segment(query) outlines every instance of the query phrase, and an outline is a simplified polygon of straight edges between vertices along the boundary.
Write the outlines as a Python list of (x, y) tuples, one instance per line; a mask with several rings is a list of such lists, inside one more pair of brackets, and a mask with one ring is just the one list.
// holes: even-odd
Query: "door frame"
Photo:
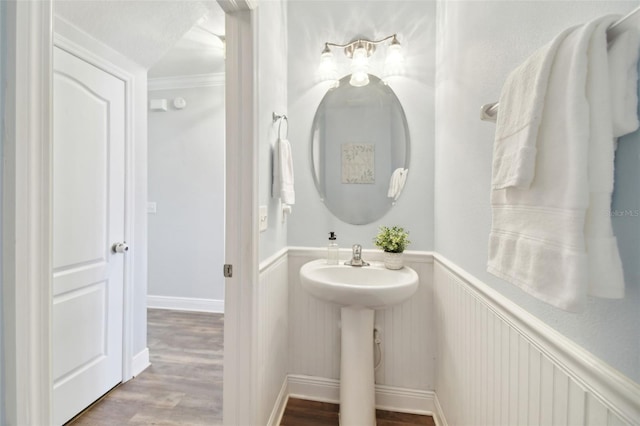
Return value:
[(5, 366), (5, 422), (10, 425), (51, 423), (52, 378), (51, 357), (51, 185), (51, 115), (52, 47), (52, 6), (50, 1), (7, 1), (7, 85), (6, 100), (4, 152), (2, 223), (3, 229), (3, 274), (2, 278)]
[[(3, 235), (2, 248), (3, 267), (2, 278), (3, 328), (5, 359), (4, 420), (9, 425), (34, 424), (51, 424), (52, 414), (51, 258), (52, 236), (51, 213), (51, 187), (53, 0), (24, 0), (7, 3), (7, 80), (4, 151), (2, 218)], [(227, 42), (226, 106), (230, 109), (226, 119), (227, 180), (226, 203), (225, 262), (234, 264), (234, 276), (225, 280), (224, 423), (228, 425), (252, 424), (256, 409), (255, 367), (252, 352), (255, 326), (254, 285), (257, 281), (258, 258), (257, 249), (257, 154), (255, 134), (254, 30), (252, 9), (257, 6), (257, 0), (218, 0), (226, 14)]]
[(253, 11), (257, 5), (257, 0), (217, 0), (226, 13), (225, 26), (226, 43), (225, 86), (226, 191), (225, 198), (225, 264), (233, 264), (233, 276), (225, 279), (225, 291), (223, 385), (223, 424), (228, 425), (256, 425), (258, 393), (255, 350), (257, 314), (255, 295), (255, 286), (258, 282), (258, 151), (256, 110), (257, 106), (255, 52), (255, 23)]

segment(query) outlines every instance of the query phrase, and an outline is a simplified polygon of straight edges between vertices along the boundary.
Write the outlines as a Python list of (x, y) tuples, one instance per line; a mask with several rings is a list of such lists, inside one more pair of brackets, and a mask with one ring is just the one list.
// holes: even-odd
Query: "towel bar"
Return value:
[(497, 112), (499, 103), (497, 102), (486, 104), (481, 106), (481, 112), (480, 116), (481, 120), (486, 121), (496, 122), (497, 118)]
[(285, 121), (286, 123), (286, 130), (285, 137), (283, 138), (287, 139), (288, 135), (288, 117), (284, 114), (277, 114), (274, 112), (272, 112), (272, 117), (273, 123), (275, 123), (279, 121), (278, 132), (278, 138), (282, 138), (281, 132), (282, 122)]
[(277, 114), (276, 112), (272, 112), (272, 117), (273, 123), (274, 123), (281, 119), (288, 120), (287, 116), (284, 114)]
[[(607, 31), (608, 42), (622, 33), (632, 28), (640, 28), (640, 7), (637, 8), (610, 26)], [(496, 102), (482, 105), (480, 115), (480, 120), (487, 121), (496, 122), (498, 112), (499, 102)]]

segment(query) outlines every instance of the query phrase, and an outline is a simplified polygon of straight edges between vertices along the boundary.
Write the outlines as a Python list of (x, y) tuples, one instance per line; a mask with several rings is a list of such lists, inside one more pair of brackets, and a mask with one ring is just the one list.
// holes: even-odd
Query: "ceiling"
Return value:
[(225, 67), (224, 54), (225, 50), (224, 35), (224, 13), (220, 11), (222, 18), (221, 25), (210, 19), (194, 27), (188, 32), (157, 62), (150, 68), (148, 74), (148, 78), (157, 78), (175, 76), (224, 73)]
[(223, 45), (219, 38), (209, 33), (224, 34), (224, 13), (215, 0), (60, 0), (55, 2), (55, 14), (147, 69), (153, 68), (150, 77), (212, 73), (224, 71)]

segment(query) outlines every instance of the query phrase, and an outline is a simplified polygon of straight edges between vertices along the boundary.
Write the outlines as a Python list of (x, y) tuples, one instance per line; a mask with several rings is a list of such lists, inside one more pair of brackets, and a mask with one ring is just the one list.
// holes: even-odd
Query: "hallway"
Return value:
[(148, 343), (152, 365), (137, 377), (114, 389), (101, 400), (68, 424), (73, 426), (141, 425), (209, 425), (222, 423), (223, 337), (223, 314), (148, 309)]

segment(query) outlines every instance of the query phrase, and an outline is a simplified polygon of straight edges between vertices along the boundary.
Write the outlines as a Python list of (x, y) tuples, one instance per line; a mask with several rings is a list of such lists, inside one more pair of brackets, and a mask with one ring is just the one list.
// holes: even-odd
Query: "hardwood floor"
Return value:
[[(281, 426), (333, 426), (339, 424), (338, 416), (339, 406), (335, 404), (290, 398), (287, 403), (286, 409), (281, 422)], [(435, 426), (435, 422), (431, 416), (419, 415), (402, 413), (380, 410), (376, 410), (377, 426), (407, 426), (416, 425)]]
[(67, 424), (75, 426), (156, 425), (174, 426), (222, 424), (223, 342), (223, 314), (217, 314), (148, 309), (148, 345), (150, 350), (151, 366), (135, 378), (114, 389), (89, 409)]
[[(148, 309), (148, 342), (152, 365), (134, 379), (117, 387), (88, 409), (67, 424), (75, 426), (158, 425), (171, 426), (198, 426), (222, 424), (223, 314), (198, 313), (153, 309)], [(288, 402), (281, 424), (283, 426), (329, 426), (338, 425), (339, 405), (291, 398)], [(377, 410), (377, 426), (407, 426), (414, 425), (435, 426), (433, 417)]]

